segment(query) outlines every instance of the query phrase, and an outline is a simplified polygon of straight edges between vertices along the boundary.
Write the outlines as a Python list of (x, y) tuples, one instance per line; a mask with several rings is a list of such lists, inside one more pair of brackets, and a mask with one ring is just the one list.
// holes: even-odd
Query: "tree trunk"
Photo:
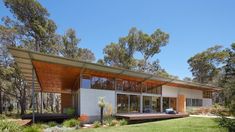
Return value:
[(1, 115), (3, 110), (2, 97), (2, 93), (0, 88), (0, 113)]

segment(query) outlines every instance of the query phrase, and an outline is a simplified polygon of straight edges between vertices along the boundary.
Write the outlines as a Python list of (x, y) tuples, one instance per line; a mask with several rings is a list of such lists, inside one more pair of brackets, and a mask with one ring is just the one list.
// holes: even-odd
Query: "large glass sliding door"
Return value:
[(140, 96), (138, 95), (133, 95), (121, 94), (117, 94), (117, 113), (139, 113), (140, 111)]
[(128, 95), (122, 94), (117, 94), (117, 113), (127, 113), (128, 111), (128, 110), (129, 100), (128, 102), (129, 98)]
[(169, 108), (174, 108), (172, 109), (176, 110), (177, 100), (176, 98), (164, 97), (163, 98), (163, 111), (164, 111)]
[(150, 96), (143, 96), (143, 113), (153, 113), (160, 112), (160, 106), (161, 108), (160, 103), (160, 97)]
[(130, 112), (133, 113), (139, 113), (140, 111), (140, 96), (136, 95), (130, 95)]

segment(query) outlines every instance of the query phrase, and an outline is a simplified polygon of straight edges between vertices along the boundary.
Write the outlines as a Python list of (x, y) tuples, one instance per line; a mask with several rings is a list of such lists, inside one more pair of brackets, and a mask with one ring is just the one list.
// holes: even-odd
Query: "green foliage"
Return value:
[(235, 130), (235, 119), (229, 119), (225, 117), (222, 116), (219, 120), (219, 125), (222, 127), (224, 127), (228, 129), (229, 131), (230, 132), (234, 132)]
[(5, 0), (5, 6), (10, 9), (12, 13), (17, 19), (21, 24), (21, 28), (23, 28), (24, 34), (33, 38), (28, 41), (27, 41), (26, 45), (29, 46), (30, 42), (34, 41), (36, 45), (32, 47), (34, 48), (32, 49), (36, 48), (36, 50), (42, 52), (51, 54), (54, 49), (52, 47), (56, 47), (54, 41), (55, 34), (56, 28), (55, 22), (48, 18), (49, 14), (47, 10), (37, 1), (33, 0)]
[(70, 120), (66, 120), (63, 122), (63, 126), (68, 127), (74, 127), (79, 125), (80, 123), (81, 122), (75, 119), (68, 119)]
[(119, 121), (119, 125), (121, 126), (126, 125), (128, 124), (127, 120), (123, 119)]
[(113, 119), (114, 121), (114, 117), (110, 116), (105, 116), (104, 123), (105, 125), (110, 126), (111, 126), (112, 122)]
[(76, 37), (76, 33), (75, 30), (71, 29), (68, 29), (64, 36), (62, 38), (62, 47), (61, 54), (65, 57), (76, 59), (84, 60), (86, 61), (90, 61), (90, 62), (95, 60), (95, 57), (93, 53), (89, 49), (83, 48), (78, 48), (78, 43), (82, 40)]
[(96, 128), (100, 127), (101, 125), (102, 124), (98, 121), (96, 121), (93, 123), (93, 127)]
[(119, 121), (115, 119), (113, 121), (112, 119), (110, 126), (115, 126), (119, 124)]
[(73, 116), (75, 113), (75, 109), (73, 108), (68, 108), (65, 110), (65, 114), (70, 115), (68, 116)]
[(41, 125), (33, 124), (35, 125), (25, 127), (23, 130), (23, 132), (41, 132), (42, 130)]
[(57, 125), (57, 123), (53, 121), (49, 122), (48, 121), (48, 126), (51, 127), (53, 127)]
[[(129, 31), (128, 35), (120, 38), (117, 44), (112, 42), (103, 49), (104, 54), (104, 60), (99, 60), (99, 63), (117, 67), (120, 67), (128, 69), (137, 69), (148, 73), (150, 65), (152, 68), (157, 63), (153, 62), (148, 62), (148, 59), (160, 52), (160, 47), (166, 46), (166, 43), (167, 45), (169, 39), (169, 35), (168, 34), (163, 32), (159, 29), (156, 30), (153, 34), (149, 35), (136, 28), (131, 28)], [(143, 55), (143, 60), (138, 60), (134, 58), (134, 54), (138, 52)]]
[(207, 49), (207, 50), (197, 54), (189, 59), (188, 62), (190, 66), (190, 69), (194, 77), (194, 80), (198, 81), (196, 82), (205, 83), (212, 82), (215, 77), (219, 74), (219, 68), (223, 62), (226, 57), (228, 56), (227, 52), (223, 51), (221, 46), (216, 45), (216, 46)]
[(0, 131), (3, 132), (18, 132), (22, 131), (22, 127), (17, 124), (13, 122), (11, 122), (4, 120), (0, 120)]
[(0, 114), (0, 120), (3, 120), (7, 118), (4, 114)]

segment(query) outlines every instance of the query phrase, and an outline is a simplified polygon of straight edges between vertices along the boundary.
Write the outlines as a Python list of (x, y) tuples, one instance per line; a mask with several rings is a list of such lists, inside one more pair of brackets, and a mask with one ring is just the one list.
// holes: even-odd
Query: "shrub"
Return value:
[(23, 131), (24, 132), (41, 132), (42, 130), (41, 126), (36, 124), (34, 125), (25, 127)]
[(115, 119), (113, 120), (112, 121), (110, 125), (111, 126), (115, 126), (120, 123), (119, 122), (119, 121)]
[(229, 131), (230, 132), (234, 132), (235, 130), (235, 119), (230, 119), (222, 116), (219, 120), (219, 126), (227, 128)]
[(110, 126), (111, 126), (112, 122), (113, 119), (115, 119), (111, 116), (106, 116), (105, 119), (104, 123), (105, 121), (105, 125)]
[(119, 125), (121, 126), (126, 125), (129, 123), (124, 119), (123, 119), (119, 121)]
[(80, 118), (79, 119), (81, 123), (84, 123), (88, 121), (89, 119), (88, 115), (84, 114), (80, 115)]
[(68, 127), (74, 127), (80, 124), (80, 122), (78, 120), (74, 119), (68, 119), (70, 120), (66, 120), (63, 122), (63, 126)]
[(3, 120), (8, 118), (3, 114), (0, 114), (0, 120)]
[(11, 122), (4, 120), (0, 120), (0, 131), (3, 132), (18, 132), (22, 131), (22, 127), (15, 123), (16, 122)]
[(57, 123), (53, 121), (49, 122), (48, 121), (48, 126), (51, 127), (53, 127), (57, 125)]
[(65, 112), (65, 114), (70, 115), (68, 116), (73, 116), (75, 113), (75, 109), (73, 108), (67, 108)]
[(212, 108), (211, 109), (211, 113), (213, 114), (225, 116), (230, 116), (231, 114), (228, 108), (226, 108), (217, 104), (215, 106), (214, 104)]
[(101, 125), (102, 124), (98, 121), (96, 121), (93, 123), (93, 127), (96, 128), (100, 127)]

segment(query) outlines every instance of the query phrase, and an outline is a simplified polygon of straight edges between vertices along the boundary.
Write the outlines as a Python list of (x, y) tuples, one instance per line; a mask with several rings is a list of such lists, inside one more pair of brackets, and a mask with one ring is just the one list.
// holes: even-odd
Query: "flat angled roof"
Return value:
[[(71, 87), (78, 76), (81, 71), (82, 73), (84, 69), (89, 73), (88, 71), (103, 73), (105, 75), (109, 75), (127, 77), (134, 78), (141, 82), (142, 81), (149, 81), (162, 82), (159, 84), (179, 87), (206, 90), (220, 90), (220, 88), (214, 86), (197, 83), (167, 78), (158, 76), (153, 74), (149, 74), (130, 70), (116, 67), (112, 67), (84, 61), (66, 58), (58, 56), (50, 55), (18, 48), (8, 47), (10, 52), (14, 58), (22, 73), (27, 83), (31, 86), (32, 82), (32, 72), (35, 72), (36, 76), (34, 80), (35, 82), (35, 87), (38, 91), (42, 90), (46, 92), (50, 92), (49, 88), (50, 89), (54, 89), (54, 92), (62, 92), (56, 88), (61, 87), (60, 90), (63, 89), (64, 92), (70, 92), (68, 87), (72, 88)], [(73, 83), (67, 86), (66, 83)], [(67, 88), (61, 88), (65, 86)]]

